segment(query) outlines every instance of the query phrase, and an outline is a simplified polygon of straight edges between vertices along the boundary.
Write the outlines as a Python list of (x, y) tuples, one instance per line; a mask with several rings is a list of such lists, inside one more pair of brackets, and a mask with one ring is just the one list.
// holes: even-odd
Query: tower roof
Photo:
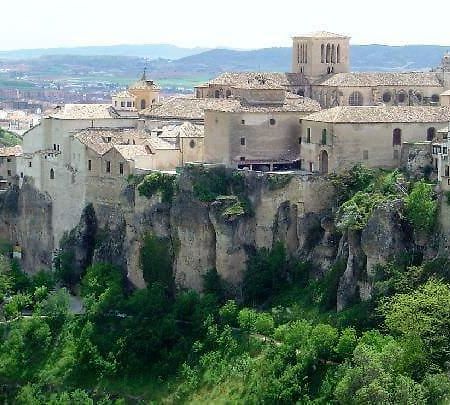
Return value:
[(150, 89), (159, 90), (159, 87), (155, 84), (153, 80), (151, 80), (147, 79), (146, 74), (146, 68), (145, 68), (142, 75), (141, 79), (134, 83), (130, 85), (128, 89), (131, 90), (141, 90)]
[(335, 38), (346, 39), (350, 39), (350, 37), (346, 35), (333, 33), (325, 31), (317, 31), (312, 33), (296, 36), (293, 38)]

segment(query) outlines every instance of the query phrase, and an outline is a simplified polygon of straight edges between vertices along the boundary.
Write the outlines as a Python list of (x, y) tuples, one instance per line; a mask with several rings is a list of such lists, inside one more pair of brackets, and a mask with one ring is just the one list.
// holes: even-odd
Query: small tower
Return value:
[(443, 83), (444, 87), (446, 90), (450, 90), (450, 53), (446, 52), (443, 57), (441, 63), (441, 68), (443, 79)]
[(135, 97), (135, 106), (137, 110), (142, 110), (151, 106), (151, 105), (159, 102), (160, 94), (160, 88), (155, 84), (153, 80), (148, 80), (146, 76), (146, 70), (145, 68), (143, 74), (140, 80), (129, 86), (128, 91), (130, 93)]
[(293, 58), (292, 71), (295, 73), (303, 73), (308, 80), (314, 81), (332, 73), (344, 73), (349, 72), (349, 45), (350, 37), (338, 34), (335, 34), (323, 31), (319, 31), (308, 35), (293, 37)]

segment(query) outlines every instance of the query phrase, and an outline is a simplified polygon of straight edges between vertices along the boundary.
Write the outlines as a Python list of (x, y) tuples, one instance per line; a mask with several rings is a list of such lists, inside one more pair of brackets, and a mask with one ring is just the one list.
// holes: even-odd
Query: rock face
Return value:
[[(411, 253), (421, 249), (422, 253), (431, 257), (442, 251), (448, 255), (450, 231), (440, 233), (447, 237), (436, 242), (434, 250), (427, 246), (420, 246), (402, 215), (402, 200), (389, 201), (376, 208), (364, 229), (340, 234), (334, 226), (335, 194), (334, 186), (326, 177), (314, 175), (276, 175), (251, 172), (239, 172), (240, 186), (233, 183), (226, 196), (216, 195), (207, 202), (201, 201), (196, 193), (196, 169), (187, 167), (177, 179), (177, 190), (170, 202), (163, 202), (160, 194), (147, 197), (141, 196), (133, 185), (124, 186), (118, 201), (108, 203), (104, 200), (94, 201), (84, 209), (77, 227), (68, 231), (62, 241), (55, 242), (52, 224), (52, 202), (48, 195), (38, 193), (26, 180), (21, 190), (15, 187), (0, 195), (0, 237), (22, 246), (24, 252), (22, 266), (28, 272), (51, 268), (55, 245), (61, 247), (61, 251), (71, 252), (73, 271), (79, 277), (86, 266), (96, 262), (109, 262), (122, 268), (132, 288), (142, 288), (146, 286), (140, 258), (143, 241), (148, 234), (169, 246), (175, 286), (202, 291), (203, 276), (213, 268), (232, 286), (238, 298), (248, 256), (257, 249), (273, 247), (275, 243), (282, 242), (290, 256), (311, 263), (314, 277), (321, 278), (337, 263), (344, 263), (337, 294), (337, 306), (340, 311), (356, 300), (366, 300), (371, 297), (377, 265), (398, 256), (399, 252)], [(441, 219), (447, 218), (449, 209), (446, 205), (441, 211)], [(443, 228), (450, 228), (442, 219)]]

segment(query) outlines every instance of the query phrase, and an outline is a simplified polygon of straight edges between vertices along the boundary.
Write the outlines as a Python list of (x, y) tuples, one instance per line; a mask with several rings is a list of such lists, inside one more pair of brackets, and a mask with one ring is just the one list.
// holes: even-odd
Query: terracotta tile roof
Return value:
[(299, 73), (262, 72), (226, 72), (209, 81), (207, 84), (225, 86), (246, 88), (248, 84), (256, 81), (261, 78), (263, 78), (268, 86), (273, 86), (274, 88), (294, 86), (299, 85), (306, 84), (306, 80), (303, 74)]
[(249, 104), (243, 101), (235, 100), (228, 100), (233, 102), (232, 103), (224, 104), (214, 108), (208, 108), (208, 110), (238, 113), (245, 112), (258, 112), (262, 113), (281, 112), (315, 112), (320, 111), (321, 108), (318, 102), (309, 98), (297, 96), (295, 97), (287, 97), (284, 99), (284, 103), (270, 104)]
[(313, 84), (317, 86), (353, 87), (375, 87), (379, 86), (400, 87), (414, 86), (437, 87), (442, 87), (442, 85), (437, 74), (432, 72), (410, 72), (406, 73), (388, 72), (365, 73), (359, 72), (352, 73), (338, 73), (320, 80)]
[(421, 123), (442, 123), (450, 121), (450, 107), (410, 106), (406, 107), (394, 106), (342, 106), (324, 110), (312, 114), (303, 119), (307, 121), (338, 123), (412, 123), (416, 122)]
[(222, 105), (232, 104), (236, 101), (227, 99), (202, 98), (188, 97), (173, 97), (166, 100), (160, 105), (150, 107), (142, 111), (141, 110), (141, 115), (151, 118), (175, 119), (198, 120), (204, 120), (204, 113), (205, 109), (210, 109), (217, 108)]
[(204, 125), (196, 125), (189, 122), (185, 122), (181, 125), (169, 125), (165, 126), (157, 131), (161, 131), (160, 138), (195, 138), (204, 137)]
[(116, 145), (126, 145), (130, 143), (134, 140), (137, 144), (145, 144), (149, 136), (145, 132), (134, 129), (104, 129), (95, 128), (91, 129), (86, 129), (74, 134), (74, 138), (79, 140), (82, 143), (95, 152), (100, 155), (104, 154)]
[(4, 147), (0, 148), (0, 156), (3, 157), (15, 157), (22, 156), (23, 154), (22, 146), (20, 145), (15, 145), (17, 146), (9, 147)]
[(137, 157), (140, 156), (144, 156), (152, 154), (152, 152), (150, 148), (145, 145), (114, 145), (113, 148), (119, 152), (125, 160), (132, 160)]

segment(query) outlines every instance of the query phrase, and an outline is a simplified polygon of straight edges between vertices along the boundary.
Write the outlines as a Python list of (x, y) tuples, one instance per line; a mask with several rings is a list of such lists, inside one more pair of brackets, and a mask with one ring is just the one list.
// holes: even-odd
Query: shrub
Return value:
[(173, 283), (172, 264), (172, 254), (170, 240), (166, 238), (160, 238), (152, 234), (148, 234), (144, 237), (140, 255), (140, 261), (143, 272), (144, 279), (148, 285), (158, 282), (162, 283), (166, 287), (171, 288)]
[(431, 232), (435, 224), (437, 212), (437, 202), (434, 198), (432, 186), (423, 181), (419, 181), (414, 185), (412, 190), (406, 199), (406, 216), (413, 226), (416, 231), (424, 231), (428, 233)]
[(146, 196), (148, 198), (152, 197), (155, 193), (160, 192), (162, 197), (162, 202), (167, 203), (171, 203), (174, 193), (174, 184), (176, 177), (172, 175), (160, 172), (153, 172), (150, 174), (145, 176), (142, 182), (138, 186), (138, 190), (140, 195)]

